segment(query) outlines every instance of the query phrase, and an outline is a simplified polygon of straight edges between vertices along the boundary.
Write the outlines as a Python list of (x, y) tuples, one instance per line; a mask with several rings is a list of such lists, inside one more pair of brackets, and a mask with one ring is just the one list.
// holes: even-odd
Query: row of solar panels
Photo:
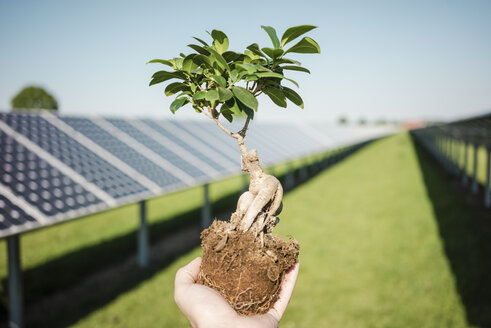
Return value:
[[(96, 117), (80, 117), (58, 116), (48, 113), (31, 114), (25, 113), (0, 113), (0, 238), (88, 214), (211, 181), (240, 172), (240, 154), (233, 139), (227, 136), (211, 122), (138, 119), (115, 119)], [(324, 150), (329, 146), (335, 146), (333, 141), (314, 128), (290, 124), (253, 124), (245, 144), (257, 149), (266, 166)], [(370, 137), (378, 137), (377, 133), (371, 132)]]

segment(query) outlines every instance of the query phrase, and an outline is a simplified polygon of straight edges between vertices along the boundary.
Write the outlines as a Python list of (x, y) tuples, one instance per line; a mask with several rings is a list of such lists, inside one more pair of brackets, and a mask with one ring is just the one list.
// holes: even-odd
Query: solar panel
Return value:
[(36, 225), (37, 221), (31, 216), (23, 211), (23, 209), (18, 206), (14, 204), (7, 198), (0, 193), (0, 231), (14, 231), (15, 233), (15, 228), (30, 225)]
[(220, 156), (221, 160), (227, 163), (227, 167), (234, 168), (240, 167), (240, 153), (234, 140), (230, 137), (229, 137), (215, 125), (211, 122), (199, 123), (191, 120), (183, 122), (171, 121), (165, 121), (168, 126), (174, 125), (172, 126), (191, 136), (198, 142), (205, 143), (216, 156)]
[(85, 118), (59, 117), (66, 123), (79, 132), (83, 134), (110, 153), (124, 162), (141, 174), (150, 180), (156, 183), (159, 187), (169, 189), (175, 189), (186, 184), (180, 179), (170, 172), (166, 170), (147, 157), (142, 154), (94, 122), (93, 120)]
[[(170, 139), (171, 138), (181, 147), (187, 150), (196, 157), (210, 166), (221, 172), (228, 172), (232, 169), (236, 169), (236, 166), (230, 165), (230, 161), (228, 159), (220, 158), (221, 154), (217, 152), (207, 143), (201, 142), (201, 147), (199, 141), (188, 139), (182, 129), (173, 127), (172, 125), (161, 121), (157, 122), (149, 120), (142, 120), (146, 125), (166, 138)], [(172, 138), (177, 134), (181, 138)], [(201, 138), (201, 140), (207, 140), (205, 139)], [(218, 154), (213, 154), (214, 152)]]
[(146, 190), (142, 185), (114, 167), (105, 160), (93, 152), (53, 125), (41, 116), (37, 115), (21, 114), (0, 114), (0, 120), (4, 121), (9, 127), (20, 133), (54, 157), (65, 164), (76, 172), (114, 198), (119, 198), (134, 194), (140, 193)]
[(107, 121), (143, 145), (152, 150), (161, 157), (167, 160), (177, 167), (181, 168), (195, 179), (202, 179), (206, 177), (211, 177), (212, 175), (208, 176), (200, 167), (197, 162), (200, 162), (200, 159), (195, 157), (185, 149), (176, 144), (173, 139), (167, 139), (163, 141), (152, 134), (152, 130), (138, 124), (140, 123), (121, 119), (107, 119)]
[(13, 194), (34, 207), (48, 217), (96, 204), (102, 203), (102, 200), (56, 168), (25, 147), (11, 136), (0, 130), (0, 145), (2, 149), (2, 160), (0, 163), (1, 183), (5, 187)]

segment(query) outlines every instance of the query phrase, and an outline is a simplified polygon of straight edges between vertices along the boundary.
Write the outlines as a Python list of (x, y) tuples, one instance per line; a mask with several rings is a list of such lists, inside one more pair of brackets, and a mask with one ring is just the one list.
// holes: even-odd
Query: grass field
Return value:
[[(420, 150), (416, 151), (408, 135), (399, 135), (372, 144), (331, 169), (293, 191), (284, 198), (285, 209), (277, 232), (282, 235), (294, 235), (301, 243), (301, 270), (293, 298), (281, 324), (283, 327), (487, 327), (491, 322), (489, 315), (489, 277), (489, 266), (475, 263), (491, 253), (484, 253), (483, 241), (470, 223), (474, 215), (455, 194), (446, 192), (446, 179)], [(177, 260), (150, 279), (79, 321), (75, 327), (186, 327), (187, 323), (173, 302), (172, 287), (175, 271), (201, 253), (196, 249)], [(479, 295), (475, 288), (484, 288)]]
[[(489, 222), (480, 219), (482, 215), (466, 205), (461, 195), (452, 191), (446, 177), (419, 147), (415, 147), (406, 133), (375, 142), (286, 195), (280, 224), (275, 231), (282, 236), (293, 235), (301, 244), (300, 273), (292, 300), (280, 326), (288, 327), (491, 327), (491, 276), (489, 235), (491, 231)], [(75, 327), (188, 327), (188, 323), (173, 302), (173, 281), (176, 270), (200, 254), (200, 249), (195, 249), (159, 269), (156, 265), (145, 277), (76, 322), (68, 320)], [(83, 241), (72, 240), (91, 225), (103, 230), (110, 225), (97, 216), (29, 234), (22, 239), (23, 247), (36, 248), (31, 254), (23, 254), (24, 265), (32, 268), (86, 246), (89, 232), (83, 233)], [(169, 200), (155, 200), (150, 211), (151, 221), (157, 226), (163, 211), (187, 212), (190, 206), (199, 206), (202, 194), (200, 190), (193, 190), (186, 196), (176, 194)], [(116, 233), (114, 229), (109, 233), (98, 232), (92, 243), (97, 244), (121, 235), (133, 234), (136, 227), (136, 209), (130, 206), (113, 212), (114, 218), (130, 217), (134, 219), (123, 219)], [(212, 195), (217, 199), (242, 187), (241, 178), (234, 178), (212, 187)], [(50, 238), (58, 240), (64, 249), (46, 246)]]

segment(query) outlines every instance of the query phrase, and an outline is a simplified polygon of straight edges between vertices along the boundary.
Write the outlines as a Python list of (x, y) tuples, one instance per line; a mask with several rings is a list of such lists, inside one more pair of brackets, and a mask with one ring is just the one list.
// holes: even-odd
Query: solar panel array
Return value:
[[(129, 203), (208, 182), (240, 172), (240, 154), (233, 139), (228, 137), (211, 122), (85, 117), (57, 116), (50, 113), (0, 113), (0, 238)], [(252, 124), (245, 143), (251, 148), (256, 148), (267, 166), (273, 164), (325, 150), (327, 146), (336, 146), (319, 129), (292, 124)]]

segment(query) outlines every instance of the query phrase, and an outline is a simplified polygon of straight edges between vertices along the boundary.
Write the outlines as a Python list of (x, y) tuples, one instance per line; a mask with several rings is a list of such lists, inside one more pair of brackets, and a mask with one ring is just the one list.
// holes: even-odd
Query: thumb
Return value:
[(198, 277), (199, 272), (202, 259), (201, 257), (197, 257), (187, 265), (179, 269), (176, 274), (175, 281), (175, 288), (177, 289), (180, 287), (191, 285), (195, 283)]

